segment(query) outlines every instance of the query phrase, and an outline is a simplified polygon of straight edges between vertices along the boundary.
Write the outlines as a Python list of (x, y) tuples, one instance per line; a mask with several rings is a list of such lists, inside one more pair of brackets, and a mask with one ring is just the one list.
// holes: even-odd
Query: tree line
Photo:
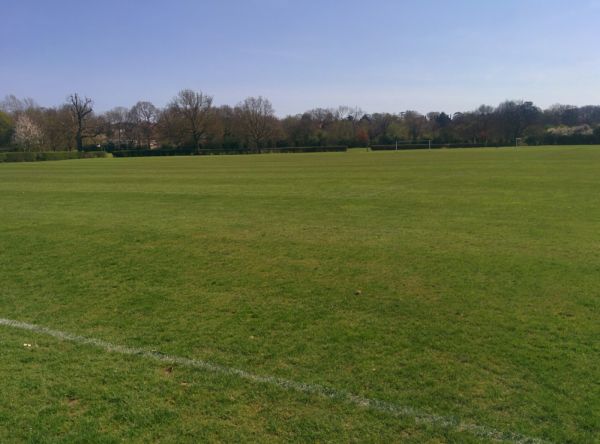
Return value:
[(98, 148), (109, 151), (164, 148), (169, 149), (188, 148), (192, 151), (206, 149), (258, 149), (272, 147), (298, 147), (339, 145), (352, 146), (389, 145), (427, 140), (437, 144), (476, 145), (488, 146), (513, 145), (518, 138), (528, 144), (585, 144), (600, 143), (600, 106), (586, 106), (554, 105), (544, 110), (527, 101), (506, 101), (495, 107), (483, 105), (475, 110), (450, 114), (443, 112), (420, 113), (412, 110), (396, 113), (367, 113), (357, 107), (317, 108), (299, 114), (278, 118), (270, 101), (263, 97), (250, 97), (234, 106), (213, 106), (213, 97), (203, 92), (186, 89), (181, 91), (162, 109), (147, 101), (140, 101), (130, 108), (118, 107), (102, 113), (95, 112), (92, 99), (76, 93), (69, 95), (62, 105), (54, 107), (41, 107), (32, 98), (20, 99), (10, 94), (0, 104), (0, 147), (6, 150), (27, 151), (79, 151)]

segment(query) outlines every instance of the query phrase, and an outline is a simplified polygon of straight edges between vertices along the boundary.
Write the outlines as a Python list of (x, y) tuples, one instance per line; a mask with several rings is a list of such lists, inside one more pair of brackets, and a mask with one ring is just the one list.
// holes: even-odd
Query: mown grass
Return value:
[[(489, 149), (239, 156), (103, 159), (0, 166), (0, 317), (30, 322), (65, 331), (289, 379), (326, 386), (461, 420), (556, 442), (592, 442), (600, 440), (600, 204), (600, 147)], [(0, 326), (0, 442), (236, 441), (477, 442), (485, 440), (466, 431), (427, 425), (327, 399), (178, 366), (172, 369), (138, 357), (124, 356)]]

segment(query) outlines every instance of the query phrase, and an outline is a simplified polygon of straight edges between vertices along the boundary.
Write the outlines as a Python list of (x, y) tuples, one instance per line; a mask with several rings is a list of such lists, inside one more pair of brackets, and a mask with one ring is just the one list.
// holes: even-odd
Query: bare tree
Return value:
[(28, 110), (33, 109), (40, 108), (37, 104), (34, 99), (30, 98), (19, 99), (14, 95), (6, 95), (2, 102), (0, 102), (0, 109), (15, 116), (19, 114)]
[(492, 114), (494, 110), (491, 106), (482, 105), (474, 112), (476, 124), (477, 136), (481, 142), (482, 142), (487, 146), (490, 135), (491, 129), (491, 120)]
[(340, 120), (346, 120), (352, 122), (358, 122), (366, 113), (359, 107), (353, 107), (342, 105), (337, 108), (334, 112), (337, 119)]
[(249, 97), (239, 104), (237, 108), (242, 126), (248, 139), (252, 145), (260, 150), (264, 142), (273, 135), (274, 129), (274, 111), (271, 102), (260, 95), (259, 97)]
[(210, 116), (213, 97), (197, 91), (186, 89), (179, 92), (177, 96), (172, 101), (169, 108), (185, 122), (185, 127), (189, 133), (193, 141), (196, 151), (199, 151), (201, 145), (206, 135), (207, 126)]
[(336, 111), (329, 109), (319, 108), (315, 108), (304, 113), (309, 115), (312, 120), (317, 123), (318, 129), (325, 129), (327, 125), (331, 124), (336, 118)]
[(149, 150), (151, 143), (153, 129), (156, 123), (159, 113), (158, 109), (151, 103), (146, 101), (138, 101), (132, 108), (130, 112), (132, 120), (137, 125), (137, 129), (141, 136), (146, 142), (146, 146)]
[(85, 136), (85, 124), (93, 110), (93, 101), (86, 97), (82, 98), (76, 92), (67, 98), (67, 104), (71, 113), (71, 115), (76, 125), (76, 142), (77, 150), (81, 151), (83, 148), (83, 139)]
[(124, 139), (129, 143), (129, 139), (127, 138), (129, 126), (129, 112), (127, 108), (120, 106), (118, 106), (106, 112), (105, 117), (108, 123), (110, 131), (109, 137), (114, 144), (116, 140), (117, 149), (121, 149)]
[(53, 151), (61, 151), (74, 149), (74, 139), (72, 136), (75, 132), (75, 126), (68, 106), (66, 104), (57, 108), (45, 108), (40, 114), (38, 120), (43, 133), (43, 142), (45, 149)]

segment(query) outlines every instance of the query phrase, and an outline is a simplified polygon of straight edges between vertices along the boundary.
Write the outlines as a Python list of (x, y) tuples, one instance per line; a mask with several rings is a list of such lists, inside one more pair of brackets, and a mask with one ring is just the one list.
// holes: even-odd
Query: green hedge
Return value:
[(167, 156), (178, 156), (191, 155), (196, 152), (195, 148), (179, 147), (181, 148), (170, 148), (172, 149), (161, 148), (152, 150), (152, 149), (119, 150), (112, 151), (113, 157), (144, 157)]
[(76, 159), (80, 158), (80, 154), (84, 154), (76, 151), (71, 152), (48, 152), (38, 153), (38, 158), (36, 159), (42, 161), (49, 160), (47, 161), (54, 160), (61, 160)]
[(87, 152), (67, 151), (65, 152), (10, 152), (0, 153), (0, 162), (22, 162), (45, 161), (76, 159), (89, 158), (97, 158), (112, 157), (110, 154), (103, 151)]
[(260, 150), (263, 153), (305, 153), (328, 152), (346, 152), (348, 148), (347, 146), (310, 146), (308, 147), (286, 147), (268, 148), (264, 148)]
[(33, 161), (37, 160), (37, 153), (31, 152), (6, 152), (5, 155), (5, 162), (22, 162)]
[(88, 158), (102, 158), (113, 157), (112, 154), (102, 151), (90, 151), (88, 152), (78, 152), (79, 158), (87, 159)]
[(246, 148), (239, 148), (231, 149), (227, 148), (213, 149), (205, 149), (197, 150), (193, 148), (184, 147), (169, 149), (164, 148), (156, 149), (117, 150), (112, 152), (114, 157), (139, 157), (162, 156), (202, 155), (222, 155), (272, 153), (300, 153), (323, 152), (343, 152), (347, 151), (347, 146), (316, 146), (312, 147), (283, 147), (254, 149)]
[(427, 149), (458, 148), (475, 148), (498, 147), (497, 145), (493, 145), (466, 143), (440, 143), (417, 142), (413, 143), (403, 143), (396, 146), (395, 144), (387, 145), (370, 145), (370, 149), (373, 151), (384, 151), (407, 150)]

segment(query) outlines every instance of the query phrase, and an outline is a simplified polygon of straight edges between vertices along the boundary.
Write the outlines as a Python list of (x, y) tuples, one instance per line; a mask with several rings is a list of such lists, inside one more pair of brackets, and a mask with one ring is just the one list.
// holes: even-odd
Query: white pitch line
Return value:
[(0, 318), (0, 325), (17, 329), (26, 330), (53, 337), (57, 339), (96, 347), (108, 352), (137, 356), (161, 362), (199, 369), (215, 373), (235, 376), (256, 383), (266, 384), (307, 394), (311, 394), (399, 417), (410, 418), (418, 424), (435, 426), (461, 432), (467, 432), (473, 435), (495, 441), (524, 444), (543, 444), (548, 442), (537, 438), (529, 437), (518, 433), (501, 431), (487, 426), (464, 422), (456, 418), (421, 412), (413, 408), (399, 405), (384, 401), (360, 396), (341, 390), (316, 384), (299, 382), (273, 376), (262, 376), (239, 369), (224, 366), (200, 360), (165, 354), (145, 349), (114, 344), (100, 339), (86, 337), (16, 320)]

